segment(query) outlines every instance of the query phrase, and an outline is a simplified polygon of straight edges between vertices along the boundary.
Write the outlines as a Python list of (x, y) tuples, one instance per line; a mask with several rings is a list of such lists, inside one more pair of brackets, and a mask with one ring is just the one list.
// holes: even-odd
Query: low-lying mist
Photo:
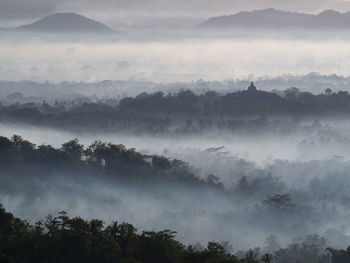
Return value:
[(189, 81), (201, 79), (209, 80), (238, 79), (246, 78), (250, 76), (277, 76), (285, 73), (294, 74), (306, 74), (310, 72), (318, 72), (326, 74), (350, 75), (349, 53), (348, 48), (349, 40), (325, 39), (321, 40), (283, 39), (272, 38), (268, 39), (257, 39), (253, 37), (249, 38), (224, 38), (220, 39), (204, 38), (173, 40), (127, 40), (105, 41), (101, 40), (81, 42), (47, 41), (36, 39), (23, 42), (19, 39), (6, 38), (0, 41), (0, 55), (2, 59), (2, 65), (0, 69), (0, 80), (31, 80), (59, 82), (63, 80), (72, 81), (86, 81), (91, 82), (109, 79), (114, 80), (146, 80), (160, 82)]
[[(100, 173), (87, 173), (61, 168), (41, 176), (36, 175), (38, 167), (30, 167), (24, 171), (1, 171), (0, 184), (0, 202), (13, 213), (32, 222), (64, 209), (73, 216), (102, 219), (109, 223), (114, 220), (130, 222), (140, 229), (170, 229), (178, 232), (177, 238), (187, 244), (205, 243), (212, 240), (229, 241), (235, 250), (259, 246), (264, 248), (266, 238), (274, 234), (283, 246), (289, 244), (292, 239), (316, 233), (327, 238), (331, 246), (341, 248), (350, 243), (349, 175), (350, 171), (350, 124), (347, 119), (349, 95), (345, 91), (350, 84), (349, 39), (312, 38), (240, 37), (183, 37), (176, 40), (176, 35), (171, 38), (122, 37), (114, 39), (93, 39), (77, 41), (57, 39), (31, 38), (24, 42), (22, 36), (0, 39), (0, 95), (1, 109), (0, 136), (10, 137), (17, 134), (37, 145), (47, 145), (39, 149), (54, 152), (48, 145), (58, 148), (64, 143), (75, 138), (86, 147), (97, 140), (124, 145), (140, 153), (144, 166), (153, 154), (188, 163), (188, 169), (194, 177), (177, 184), (148, 179), (149, 173), (137, 172), (134, 184), (104, 177), (102, 159)], [(171, 100), (175, 106), (173, 111), (164, 112), (162, 107)], [(217, 107), (226, 92), (226, 112)], [(197, 112), (189, 110), (199, 100)], [(21, 162), (23, 156), (18, 155), (16, 161)], [(252, 80), (256, 81), (255, 85), (248, 86)], [(260, 90), (274, 91), (267, 94)], [(78, 162), (85, 163), (84, 156)], [(167, 173), (156, 171), (156, 175)], [(158, 91), (163, 93), (145, 94)], [(305, 106), (299, 111), (298, 105)], [(127, 103), (136, 99), (134, 104)]]
[[(230, 241), (235, 250), (264, 245), (264, 240), (271, 234), (277, 236), (281, 244), (286, 245), (294, 238), (315, 233), (325, 236), (333, 246), (341, 247), (350, 242), (348, 224), (350, 208), (348, 205), (350, 181), (348, 177), (350, 170), (349, 142), (347, 138), (347, 123), (325, 120), (321, 120), (321, 125), (309, 134), (301, 131), (293, 135), (268, 136), (262, 132), (254, 135), (244, 135), (225, 134), (221, 132), (172, 138), (167, 137), (139, 136), (113, 133), (93, 134), (86, 132), (78, 133), (40, 128), (33, 126), (13, 124), (0, 124), (0, 134), (7, 137), (18, 134), (38, 145), (43, 144), (50, 144), (56, 147), (73, 138), (79, 138), (80, 142), (87, 146), (95, 140), (101, 140), (117, 144), (121, 143), (145, 154), (158, 154), (188, 162), (196, 176), (223, 184), (223, 191), (168, 185), (159, 185), (149, 186), (122, 184), (114, 184), (105, 179), (81, 175), (71, 177), (60, 174), (37, 180), (26, 178), (17, 182), (12, 176), (2, 178), (0, 200), (11, 212), (32, 222), (50, 213), (54, 214), (61, 210), (66, 210), (72, 215), (77, 215), (89, 218), (99, 217), (108, 222), (116, 220), (129, 222), (142, 229), (172, 229), (178, 232), (177, 238), (186, 243), (206, 242), (211, 240)], [(277, 196), (282, 196), (282, 201), (276, 201)], [(294, 207), (289, 211), (283, 211), (287, 207)]]

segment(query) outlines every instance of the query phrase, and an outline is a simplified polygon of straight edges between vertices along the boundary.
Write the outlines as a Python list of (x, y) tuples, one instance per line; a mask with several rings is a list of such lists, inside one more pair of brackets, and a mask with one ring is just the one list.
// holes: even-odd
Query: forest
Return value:
[(98, 0), (0, 0), (0, 263), (350, 263), (350, 36), (350, 0)]
[(8, 212), (0, 204), (0, 263), (17, 263), (27, 262), (31, 263), (52, 262), (60, 262), (64, 263), (77, 262), (126, 263), (130, 262), (155, 263), (218, 263), (257, 263), (262, 262), (266, 263), (279, 262), (342, 263), (350, 262), (350, 247), (345, 250), (339, 250), (328, 247), (324, 248), (325, 240), (316, 235), (308, 236), (304, 239), (285, 248), (281, 248), (271, 253), (262, 254), (259, 248), (251, 249), (237, 256), (228, 252), (227, 243), (209, 242), (206, 247), (186, 246), (176, 240), (176, 232), (170, 230), (156, 231), (138, 231), (132, 224), (113, 222), (106, 227), (103, 221), (98, 219), (86, 220), (79, 217), (71, 218), (66, 212), (62, 211), (56, 216), (48, 216), (32, 225)]
[[(327, 239), (316, 234), (310, 234), (300, 238), (293, 239), (291, 243), (282, 248), (275, 235), (268, 236), (265, 241), (265, 247), (255, 247), (243, 250), (233, 250), (235, 245), (221, 239), (210, 241), (204, 246), (199, 243), (189, 244), (178, 241), (175, 231), (167, 230), (138, 231), (133, 224), (120, 222), (117, 217), (106, 225), (102, 220), (94, 219), (85, 220), (81, 217), (71, 217), (64, 211), (55, 216), (51, 215), (31, 224), (14, 216), (1, 205), (0, 210), (0, 262), (135, 262), (153, 263), (158, 262), (205, 262), (256, 263), (260, 262), (293, 263), (300, 262), (319, 263), (341, 263), (348, 262), (350, 258), (350, 247), (344, 250), (330, 247)], [(1, 191), (14, 195), (35, 189), (40, 189), (37, 180), (43, 181), (54, 178), (58, 180), (52, 187), (61, 187), (58, 182), (73, 176), (80, 184), (88, 184), (91, 176), (97, 181), (89, 187), (98, 187), (100, 181), (105, 181), (118, 192), (117, 185), (146, 188), (153, 192), (158, 188), (165, 188), (168, 192), (174, 187), (188, 189), (192, 192), (199, 191), (203, 197), (204, 192), (216, 193), (227, 198), (233, 202), (246, 202), (250, 199), (258, 197), (262, 187), (270, 193), (273, 187), (281, 187), (271, 176), (262, 174), (252, 181), (243, 175), (236, 188), (227, 189), (217, 176), (210, 174), (203, 180), (190, 165), (182, 161), (157, 155), (144, 154), (120, 144), (105, 143), (97, 140), (85, 148), (77, 139), (66, 142), (59, 149), (48, 145), (36, 145), (15, 134), (12, 138), (0, 137)], [(307, 215), (308, 208), (300, 206), (289, 194), (275, 194), (261, 199), (261, 207), (255, 206), (252, 216), (271, 216), (279, 218), (271, 229), (278, 227), (295, 231), (301, 227), (303, 220), (315, 220), (319, 215)], [(40, 197), (40, 193), (25, 194), (30, 201)], [(267, 222), (260, 222), (261, 226), (269, 227)], [(18, 182), (23, 182), (23, 187), (18, 186)], [(297, 223), (299, 216), (304, 217)], [(77, 194), (72, 198), (79, 198)]]
[[(294, 88), (287, 89), (282, 92), (270, 92), (258, 90), (253, 84), (246, 90), (223, 94), (212, 91), (197, 95), (190, 90), (180, 90), (176, 92), (169, 92), (166, 96), (163, 92), (147, 93), (142, 93), (134, 97), (101, 99), (85, 97), (79, 97), (68, 100), (60, 100), (36, 102), (23, 102), (23, 95), (18, 93), (9, 95), (10, 98), (0, 107), (0, 121), (22, 123), (71, 130), (81, 130), (113, 132), (124, 132), (138, 134), (157, 134), (161, 135), (192, 134), (215, 130), (246, 133), (256, 129), (281, 130), (287, 121), (298, 125), (298, 121), (306, 118), (314, 120), (324, 117), (337, 115), (338, 117), (346, 116), (350, 109), (350, 94), (345, 91), (334, 92), (329, 88), (323, 93), (317, 95)], [(290, 133), (294, 133), (293, 129), (287, 129)]]
[(217, 187), (222, 189), (222, 185), (214, 180), (202, 180), (191, 173), (187, 163), (175, 159), (171, 160), (163, 156), (141, 154), (132, 148), (128, 149), (123, 145), (118, 145), (96, 141), (86, 148), (75, 139), (64, 143), (61, 148), (57, 149), (49, 145), (42, 145), (38, 146), (24, 139), (15, 134), (11, 139), (4, 137), (0, 137), (1, 174), (11, 173), (15, 176), (54, 176), (56, 172), (68, 176), (75, 176), (82, 175), (87, 177), (91, 175), (102, 178), (111, 179), (144, 185), (157, 183), (162, 184), (166, 183), (197, 185), (205, 187)]

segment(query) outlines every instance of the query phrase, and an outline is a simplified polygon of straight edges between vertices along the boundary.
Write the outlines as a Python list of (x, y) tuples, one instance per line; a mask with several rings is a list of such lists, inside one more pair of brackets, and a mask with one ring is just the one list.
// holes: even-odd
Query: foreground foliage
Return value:
[[(321, 263), (325, 262), (340, 263), (350, 262), (350, 247), (346, 250), (338, 250), (331, 248), (327, 248), (327, 253), (319, 253), (317, 244), (304, 243), (291, 245), (285, 249), (281, 249), (272, 254), (259, 255), (255, 250), (250, 250), (240, 257), (227, 252), (223, 244), (215, 242), (209, 242), (206, 248), (198, 249), (192, 246), (186, 246), (175, 239), (175, 232), (169, 230), (157, 231), (145, 231), (139, 232), (132, 224), (113, 222), (107, 226), (100, 220), (95, 219), (88, 221), (79, 217), (71, 218), (64, 212), (60, 212), (58, 217), (48, 216), (45, 220), (41, 220), (32, 225), (14, 216), (8, 212), (0, 204), (0, 263), (35, 263), (48, 262), (53, 263), (88, 262), (113, 263), (117, 262), (128, 263), (173, 263), (254, 263), (263, 262), (267, 263), (278, 262), (290, 263), (305, 262), (312, 262)], [(316, 240), (323, 242), (322, 238), (316, 235), (308, 237)]]
[(0, 211), (0, 262), (4, 263), (17, 262), (60, 262), (64, 263), (77, 262), (135, 262), (155, 263), (186, 262), (231, 262), (254, 263), (258, 260), (248, 258), (240, 259), (230, 254), (226, 253), (224, 248), (220, 243), (209, 242), (207, 248), (201, 251), (195, 250), (192, 246), (186, 247), (174, 239), (176, 233), (169, 230), (159, 231), (144, 231), (139, 234), (132, 224), (114, 222), (105, 228), (103, 221), (97, 220), (87, 221), (81, 218), (70, 218), (64, 211), (57, 217), (50, 216), (32, 226), (9, 213), (1, 206)]

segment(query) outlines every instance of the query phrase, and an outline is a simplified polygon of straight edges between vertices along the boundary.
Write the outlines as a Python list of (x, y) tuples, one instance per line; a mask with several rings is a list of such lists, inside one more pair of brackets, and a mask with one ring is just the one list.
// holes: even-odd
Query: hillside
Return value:
[(215, 17), (211, 18), (199, 25), (199, 28), (208, 29), (234, 29), (245, 28), (252, 29), (250, 28), (265, 29), (316, 29), (320, 30), (331, 29), (350, 29), (350, 13), (341, 13), (331, 10), (327, 10), (316, 15), (282, 11), (270, 8), (271, 9), (260, 10), (249, 12), (242, 12), (232, 15)]
[(57, 13), (43, 18), (31, 24), (21, 26), (16, 29), (30, 31), (38, 31), (50, 33), (110, 33), (115, 32), (113, 29), (97, 21), (88, 18), (78, 14), (72, 13)]

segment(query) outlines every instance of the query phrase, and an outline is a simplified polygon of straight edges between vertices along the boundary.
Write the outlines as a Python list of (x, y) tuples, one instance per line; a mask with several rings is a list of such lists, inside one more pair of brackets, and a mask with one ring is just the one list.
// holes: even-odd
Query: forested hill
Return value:
[(75, 139), (64, 143), (61, 148), (55, 148), (49, 145), (36, 145), (15, 134), (11, 139), (4, 137), (0, 137), (0, 177), (11, 175), (13, 179), (24, 177), (34, 179), (58, 176), (77, 178), (80, 176), (86, 177), (91, 176), (97, 179), (104, 180), (111, 180), (115, 183), (126, 183), (147, 186), (168, 183), (166, 184), (180, 185), (190, 187), (200, 187), (223, 190), (222, 186), (219, 182), (211, 180), (203, 180), (193, 174), (188, 164), (182, 161), (174, 159), (170, 159), (163, 156), (143, 154), (132, 148), (128, 149), (124, 145), (120, 144), (105, 143), (100, 141), (96, 141), (86, 148)]
[[(285, 91), (277, 90), (270, 92), (259, 90), (252, 82), (248, 89), (224, 94), (213, 91), (208, 91), (202, 94), (196, 94), (190, 90), (181, 89), (176, 92), (170, 92), (166, 95), (161, 91), (150, 93), (144, 92), (134, 97), (127, 97), (119, 100), (111, 98), (107, 100), (85, 97), (64, 100), (44, 101), (45, 106), (51, 110), (51, 113), (58, 113), (61, 111), (106, 111), (104, 112), (115, 111), (124, 112), (131, 111), (146, 114), (162, 113), (165, 114), (193, 114), (207, 116), (219, 114), (223, 114), (228, 116), (237, 115), (243, 116), (260, 115), (261, 113), (272, 114), (320, 114), (335, 111), (342, 112), (346, 112), (350, 111), (350, 94), (346, 91), (342, 91), (334, 92), (330, 89), (326, 89), (324, 93), (316, 94), (302, 91), (294, 87), (283, 90)], [(36, 109), (42, 105), (29, 102), (21, 94), (17, 93), (8, 95), (9, 100), (3, 100), (2, 112), (9, 109), (24, 108), (29, 108)], [(27, 103), (21, 103), (22, 100)], [(11, 101), (13, 105), (9, 105)]]
[[(11, 102), (4, 101), (0, 109), (0, 121), (18, 122), (64, 129), (87, 130), (97, 130), (141, 133), (145, 132), (170, 134), (174, 132), (178, 133), (189, 130), (196, 130), (201, 131), (217, 127), (232, 130), (243, 127), (254, 128), (258, 125), (265, 124), (270, 117), (287, 117), (291, 119), (304, 116), (316, 118), (331, 115), (336, 113), (338, 117), (350, 113), (350, 94), (346, 91), (340, 91), (336, 93), (329, 89), (319, 95), (301, 91), (296, 88), (290, 88), (283, 91), (268, 92), (259, 90), (253, 84), (246, 90), (224, 94), (211, 91), (201, 94), (196, 94), (189, 90), (181, 90), (177, 92), (165, 94), (163, 92), (143, 93), (135, 97), (128, 97), (121, 99), (102, 99), (85, 97), (68, 100), (45, 101), (41, 103), (27, 102), (22, 103), (20, 94), (14, 94), (11, 98)], [(246, 124), (246, 121), (256, 117), (256, 122)], [(16, 97), (16, 101), (14, 103), (12, 97)]]
[(162, 112), (170, 114), (182, 114), (180, 113), (206, 115), (217, 114), (229, 116), (246, 116), (259, 115), (263, 113), (270, 114), (321, 114), (327, 112), (335, 111), (346, 112), (350, 111), (350, 97), (348, 92), (342, 91), (334, 93), (329, 88), (324, 93), (315, 95), (309, 92), (304, 92), (294, 87), (287, 89), (282, 92), (269, 92), (258, 90), (253, 83), (246, 90), (225, 94), (221, 94), (211, 91), (201, 95), (196, 95), (189, 90), (183, 90), (177, 93), (166, 95), (160, 92), (149, 94), (143, 93), (134, 98), (126, 98), (120, 101), (119, 110), (130, 110), (142, 112)]

